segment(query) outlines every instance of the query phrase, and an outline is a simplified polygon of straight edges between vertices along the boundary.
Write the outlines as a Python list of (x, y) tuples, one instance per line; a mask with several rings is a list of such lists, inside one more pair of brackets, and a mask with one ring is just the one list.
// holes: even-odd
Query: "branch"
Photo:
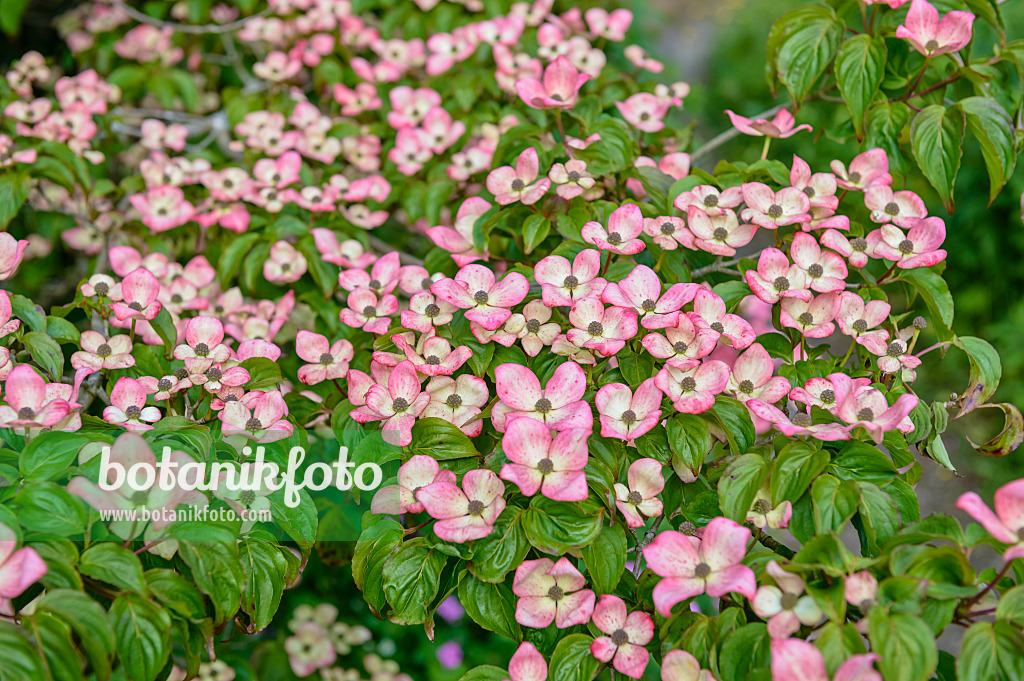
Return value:
[(742, 258), (735, 258), (727, 261), (722, 261), (691, 271), (691, 278), (695, 279), (706, 274), (717, 272), (722, 273), (739, 274), (734, 270), (728, 268), (739, 263)]
[(231, 32), (242, 27), (251, 20), (269, 15), (272, 10), (268, 7), (256, 14), (225, 24), (215, 24), (199, 25), (183, 24), (162, 20), (148, 15), (130, 6), (123, 0), (107, 0), (111, 5), (121, 9), (131, 17), (137, 21), (161, 28), (170, 28), (176, 32), (191, 34), (221, 34)]
[(786, 558), (791, 559), (796, 555), (793, 550), (776, 540), (759, 528), (755, 528), (754, 538), (764, 546), (778, 554)]

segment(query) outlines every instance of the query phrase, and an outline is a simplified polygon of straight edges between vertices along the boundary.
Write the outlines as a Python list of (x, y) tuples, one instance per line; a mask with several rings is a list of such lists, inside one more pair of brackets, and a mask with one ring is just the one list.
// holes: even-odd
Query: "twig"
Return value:
[(110, 4), (121, 9), (132, 18), (140, 22), (161, 28), (170, 28), (177, 32), (191, 34), (221, 34), (230, 32), (240, 28), (254, 19), (269, 15), (273, 11), (268, 7), (256, 14), (225, 24), (212, 24), (202, 25), (182, 24), (158, 19), (142, 12), (130, 6), (123, 0), (108, 0)]
[(755, 528), (754, 538), (764, 546), (785, 558), (792, 559), (796, 554), (793, 550), (776, 540), (759, 528)]
[(643, 548), (647, 546), (653, 539), (665, 515), (662, 513), (655, 518), (651, 528), (647, 531), (642, 539), (636, 544), (636, 556), (634, 560), (634, 567), (633, 571), (634, 577), (638, 577), (640, 573), (640, 568)]
[(738, 273), (728, 268), (739, 263), (742, 258), (735, 258), (731, 260), (717, 262), (707, 266), (691, 271), (691, 278), (696, 278), (707, 274), (716, 272), (725, 273)]

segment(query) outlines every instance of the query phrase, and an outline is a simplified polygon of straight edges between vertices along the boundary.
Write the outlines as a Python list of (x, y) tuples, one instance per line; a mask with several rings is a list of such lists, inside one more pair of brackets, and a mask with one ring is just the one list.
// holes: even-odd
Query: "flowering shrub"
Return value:
[[(215, 636), (263, 632), (311, 559), (339, 565), (337, 539), (354, 522), (352, 578), (373, 613), (396, 624), (421, 624), (432, 639), (435, 613), (456, 593), (472, 621), (519, 646), (505, 666), (475, 666), (464, 681), (588, 680), (602, 673), (664, 680), (1018, 678), (1024, 649), (1024, 489), (1009, 481), (989, 506), (973, 493), (955, 503), (981, 524), (964, 527), (948, 514), (922, 517), (914, 487), (927, 464), (952, 468), (941, 437), (949, 421), (985, 407), (1003, 411), (1006, 428), (976, 448), (981, 455), (1006, 456), (1024, 440), (1024, 419), (1014, 405), (989, 403), (1002, 375), (998, 355), (985, 340), (952, 333), (953, 300), (943, 280), (945, 225), (905, 183), (906, 150), (949, 209), (965, 131), (979, 141), (996, 195), (1014, 169), (1017, 149), (1010, 108), (986, 81), (1011, 82), (1022, 60), (1019, 44), (964, 62), (976, 20), (1003, 27), (994, 4), (915, 1), (802, 7), (777, 21), (768, 42), (769, 79), (786, 87), (793, 102), (752, 118), (726, 111), (735, 135), (763, 137), (760, 159), (697, 167), (716, 141), (696, 149), (672, 120), (689, 86), (654, 82), (664, 66), (638, 45), (624, 45), (633, 19), (629, 10), (479, 2), (286, 2), (132, 7), (113, 0), (85, 4), (57, 20), (77, 64), (73, 73), (29, 52), (6, 73), (0, 166), (0, 277), (12, 286), (1, 293), (0, 642), (12, 678), (217, 678)], [(324, 467), (341, 444), (356, 462), (391, 470), (360, 521), (344, 499), (268, 487), (240, 492), (178, 481), (134, 491), (111, 483), (100, 470), (166, 464), (232, 478), (259, 450), (278, 463), (299, 447)], [(794, 156), (773, 157), (773, 140), (819, 134), (799, 118), (802, 103), (839, 90), (833, 117), (865, 142), (825, 170)], [(350, 679), (335, 663), (340, 652), (334, 618), (318, 610), (290, 620), (283, 645), (293, 676)], [(915, 379), (952, 347), (968, 355), (968, 388), (946, 401), (914, 392)], [(167, 515), (180, 507), (235, 511), (241, 520), (202, 522)], [(953, 623), (966, 629), (956, 663), (935, 641)], [(1003, 554), (995, 569), (970, 560), (983, 544)], [(373, 678), (395, 678), (393, 666), (379, 660), (366, 668)], [(955, 100), (962, 77), (977, 85), (973, 95)], [(143, 521), (103, 513), (159, 511)]]

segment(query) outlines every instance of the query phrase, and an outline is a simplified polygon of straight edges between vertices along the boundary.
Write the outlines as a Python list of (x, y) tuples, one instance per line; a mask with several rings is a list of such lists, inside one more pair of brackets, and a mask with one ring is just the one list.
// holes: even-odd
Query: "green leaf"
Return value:
[(788, 88), (798, 107), (820, 76), (825, 72), (835, 56), (844, 33), (845, 26), (842, 20), (838, 19), (833, 9), (825, 5), (814, 5), (792, 11), (779, 20), (783, 26), (778, 48), (776, 64), (779, 80)]
[(139, 556), (116, 543), (103, 542), (95, 544), (82, 553), (79, 568), (82, 575), (124, 589), (143, 594), (147, 593), (147, 586)]
[(485, 582), (497, 583), (503, 581), (508, 572), (516, 568), (522, 562), (531, 547), (522, 524), (524, 509), (514, 506), (507, 506), (495, 522), (493, 531), (486, 537), (475, 541), (473, 547), (473, 559), (466, 564), (469, 572), (477, 578)]
[(828, 466), (828, 470), (841, 480), (852, 480), (885, 484), (895, 478), (897, 471), (890, 458), (876, 448), (866, 443), (854, 441), (849, 443), (840, 450), (839, 456)]
[(243, 263), (245, 254), (263, 237), (259, 233), (248, 233), (237, 236), (229, 236), (230, 243), (221, 253), (218, 263), (217, 271), (219, 276), (219, 282), (222, 288), (227, 289), (234, 280)]
[(967, 130), (978, 140), (990, 180), (990, 204), (1013, 174), (1017, 157), (1014, 128), (1011, 117), (995, 97), (985, 96), (974, 96), (960, 100), (956, 105), (965, 113)]
[(145, 572), (146, 582), (150, 591), (159, 602), (176, 614), (193, 622), (198, 622), (205, 618), (206, 610), (203, 598), (193, 583), (183, 577), (174, 570), (162, 568), (154, 568)]
[[(31, 189), (32, 184), (28, 175), (24, 173), (15, 173), (7, 172), (0, 176), (0, 229), (6, 228), (25, 202)], [(5, 8), (0, 13), (0, 19), (5, 15), (7, 2), (4, 2)], [(20, 2), (27, 2), (27, 0), (14, 0), (12, 6)]]
[(970, 370), (969, 385), (958, 400), (961, 415), (969, 412), (986, 402), (996, 390), (1002, 375), (1002, 367), (998, 353), (992, 345), (983, 339), (969, 336), (957, 336), (952, 343), (967, 354), (970, 364)]
[(78, 343), (80, 338), (80, 333), (76, 327), (65, 319), (59, 317), (49, 316), (46, 321), (46, 334), (60, 343)]
[(557, 556), (565, 554), (571, 549), (582, 548), (595, 540), (600, 533), (605, 509), (592, 500), (571, 503), (554, 501), (542, 496), (535, 496), (523, 517), (523, 525), (530, 543), (539, 551)]
[(46, 329), (46, 316), (42, 308), (24, 296), (19, 294), (9, 294), (12, 306), (13, 315), (25, 322), (28, 327), (34, 331), (44, 332)]
[(884, 74), (887, 55), (884, 39), (880, 36), (874, 37), (867, 34), (860, 34), (847, 39), (840, 48), (836, 57), (835, 72), (838, 86), (850, 112), (854, 127), (858, 134), (858, 138), (863, 138), (863, 125), (865, 112), (880, 87)]
[(610, 594), (614, 591), (625, 568), (627, 544), (626, 531), (621, 525), (616, 523), (609, 526), (604, 526), (597, 538), (593, 543), (583, 548), (581, 552), (588, 572), (590, 576), (590, 582), (593, 588), (598, 595)]
[[(47, 592), (36, 604), (35, 613), (49, 613), (70, 625), (77, 635), (82, 649), (85, 653), (98, 679), (104, 680), (109, 678), (111, 670), (110, 658), (115, 653), (116, 643), (114, 632), (105, 610), (95, 601), (83, 592), (66, 589), (55, 589)], [(7, 646), (0, 643), (0, 649), (5, 650), (5, 660)]]
[(719, 657), (720, 680), (725, 681), (741, 681), (755, 677), (754, 671), (758, 669), (767, 669), (770, 663), (770, 640), (765, 623), (753, 623), (741, 627), (725, 638)]
[(383, 588), (388, 602), (393, 609), (388, 616), (390, 621), (396, 624), (419, 624), (425, 622), (429, 615), (428, 609), (437, 594), (441, 572), (448, 559), (447, 555), (428, 543), (427, 539), (421, 537), (404, 542), (395, 549), (384, 565), (383, 572)]
[(22, 341), (35, 363), (45, 371), (53, 381), (59, 382), (63, 372), (64, 358), (60, 347), (57, 342), (42, 332), (31, 331), (23, 336)]
[(918, 268), (902, 271), (899, 276), (900, 279), (909, 283), (915, 288), (927, 306), (930, 316), (930, 326), (941, 341), (950, 340), (954, 337), (951, 328), (954, 316), (954, 308), (953, 299), (948, 286), (942, 277), (931, 269)]
[(739, 523), (743, 523), (755, 497), (757, 492), (767, 479), (771, 470), (770, 464), (758, 454), (745, 454), (732, 461), (719, 481), (719, 493), (721, 509), (725, 516)]
[(160, 673), (168, 659), (171, 651), (171, 619), (165, 610), (136, 594), (129, 593), (117, 597), (112, 604), (109, 615), (117, 643), (117, 651), (128, 679), (132, 681), (154, 681)]
[(998, 620), (1007, 621), (1024, 629), (1024, 585), (1020, 585), (1008, 590), (1000, 599), (998, 603), (995, 615)]
[(363, 592), (364, 598), (374, 614), (379, 617), (387, 604), (383, 588), (383, 564), (405, 536), (404, 528), (397, 522), (389, 518), (382, 518), (367, 511), (363, 519), (363, 530), (357, 542), (352, 561), (352, 569), (353, 579), (357, 587)]
[(585, 634), (571, 634), (560, 639), (552, 654), (548, 668), (548, 681), (590, 681), (595, 675), (600, 665), (597, 659), (590, 654), (590, 647), (593, 639)]
[(712, 425), (720, 425), (720, 432), (713, 432), (720, 441), (728, 441), (731, 453), (742, 454), (756, 441), (756, 435), (754, 425), (746, 407), (740, 401), (721, 395), (717, 395), (714, 406), (709, 412), (705, 412), (702, 416), (710, 418), (718, 417), (708, 422)]
[(983, 444), (976, 444), (968, 437), (968, 442), (980, 453), (990, 456), (999, 457), (1005, 456), (1016, 450), (1024, 440), (1024, 417), (1019, 409), (1014, 405), (1007, 403), (991, 405), (981, 405), (985, 407), (1000, 408), (1004, 413), (1004, 426), (1001, 432)]
[(241, 609), (250, 615), (249, 633), (254, 633), (263, 629), (270, 624), (279, 606), (286, 582), (285, 576), (288, 570), (288, 563), (279, 547), (258, 539), (249, 539), (241, 542), (238, 547), (243, 571), (246, 577), (245, 589), (242, 594)]
[(894, 500), (876, 485), (871, 483), (857, 482), (860, 498), (858, 507), (865, 544), (862, 548), (864, 555), (872, 557), (879, 555), (883, 544), (896, 534), (900, 527), (900, 516)]
[(471, 619), (483, 628), (516, 641), (522, 640), (522, 631), (515, 617), (516, 597), (504, 583), (488, 583), (466, 574), (460, 582), (458, 590), (459, 600), (464, 606)]
[(473, 443), (458, 427), (442, 419), (432, 417), (417, 420), (412, 430), (412, 441), (408, 447), (409, 455), (426, 455), (438, 460), (443, 460), (467, 457), (476, 457), (480, 455)]
[(909, 614), (896, 612), (890, 615), (885, 608), (878, 607), (870, 609), (868, 627), (872, 651), (880, 655), (881, 659), (876, 663), (886, 681), (925, 681), (930, 678), (936, 668), (938, 660), (935, 637), (927, 625), (919, 618)]
[(851, 481), (841, 481), (832, 475), (822, 475), (817, 478), (812, 485), (811, 491), (814, 513), (814, 523), (817, 534), (832, 531), (841, 531), (856, 511), (859, 501), (859, 493), (855, 483)]
[(495, 666), (489, 665), (481, 665), (471, 669), (458, 679), (461, 681), (506, 681), (509, 677), (509, 673), (505, 670)]
[(24, 629), (13, 623), (5, 620), (0, 620), (0, 648), (3, 652), (3, 663), (0, 667), (0, 681), (22, 681), (46, 678), (43, 662)]
[(30, 616), (22, 619), (22, 625), (31, 632), (37, 647), (45, 659), (48, 675), (42, 678), (50, 678), (54, 681), (79, 681), (83, 679), (81, 659), (75, 647), (70, 626), (49, 613), (35, 613)]
[(280, 366), (274, 361), (264, 357), (252, 357), (241, 362), (240, 366), (248, 372), (250, 377), (245, 386), (245, 390), (273, 390), (277, 388), (282, 379)]
[(64, 488), (50, 482), (45, 482), (23, 487), (13, 499), (13, 508), (18, 514), (21, 524), (43, 534), (52, 534), (62, 537), (68, 537), (84, 532), (88, 519), (88, 513), (83, 501), (67, 492)]
[(678, 414), (667, 420), (666, 428), (667, 440), (672, 453), (671, 464), (676, 473), (683, 482), (692, 482), (696, 480), (706, 456), (711, 450), (713, 445), (710, 431), (707, 422), (697, 415), (685, 414)]
[(27, 482), (35, 483), (55, 480), (67, 474), (69, 467), (75, 459), (80, 448), (93, 439), (85, 435), (52, 431), (38, 434), (29, 443), (21, 454), (18, 469)]
[(948, 212), (952, 213), (954, 209), (953, 188), (960, 165), (965, 127), (965, 112), (959, 108), (947, 108), (939, 103), (924, 109), (916, 115), (911, 125), (911, 147), (915, 158), (923, 173), (938, 193)]
[(179, 541), (178, 554), (191, 569), (193, 580), (198, 588), (210, 598), (215, 608), (214, 623), (218, 626), (233, 617), (239, 608), (242, 591), (245, 585), (245, 578), (235, 545), (219, 542), (199, 542)]
[(532, 214), (525, 222), (523, 226), (524, 250), (527, 255), (539, 246), (548, 235), (550, 231), (551, 223), (549, 219), (540, 214)]
[(771, 478), (771, 493), (772, 501), (777, 504), (785, 500), (794, 502), (801, 497), (813, 481), (824, 469), (830, 458), (829, 451), (819, 449), (808, 443), (795, 440), (783, 447), (775, 461)]
[(1024, 639), (1018, 629), (1002, 622), (978, 622), (970, 627), (964, 635), (956, 665), (958, 677), (962, 681), (1004, 680), (1009, 681), (1019, 681), (1024, 678)]
[(163, 342), (165, 350), (169, 356), (177, 342), (177, 329), (168, 309), (165, 307), (149, 322)]

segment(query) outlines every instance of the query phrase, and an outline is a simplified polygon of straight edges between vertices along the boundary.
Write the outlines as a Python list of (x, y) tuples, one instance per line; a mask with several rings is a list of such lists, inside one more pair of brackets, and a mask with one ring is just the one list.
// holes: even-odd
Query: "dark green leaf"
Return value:
[(881, 84), (884, 73), (887, 53), (884, 41), (880, 36), (874, 37), (867, 34), (860, 34), (847, 39), (840, 48), (836, 57), (835, 70), (838, 86), (850, 112), (858, 137), (863, 137), (863, 124), (865, 112)]
[(916, 115), (911, 125), (911, 145), (914, 156), (922, 172), (937, 191), (947, 210), (952, 213), (954, 209), (953, 188), (960, 165), (965, 127), (965, 112), (958, 108), (947, 108), (939, 103), (924, 109)]
[(459, 600), (464, 606), (471, 619), (483, 628), (519, 642), (522, 638), (522, 631), (515, 618), (516, 598), (509, 588), (502, 583), (490, 583), (484, 582), (470, 575), (465, 575), (458, 586)]

